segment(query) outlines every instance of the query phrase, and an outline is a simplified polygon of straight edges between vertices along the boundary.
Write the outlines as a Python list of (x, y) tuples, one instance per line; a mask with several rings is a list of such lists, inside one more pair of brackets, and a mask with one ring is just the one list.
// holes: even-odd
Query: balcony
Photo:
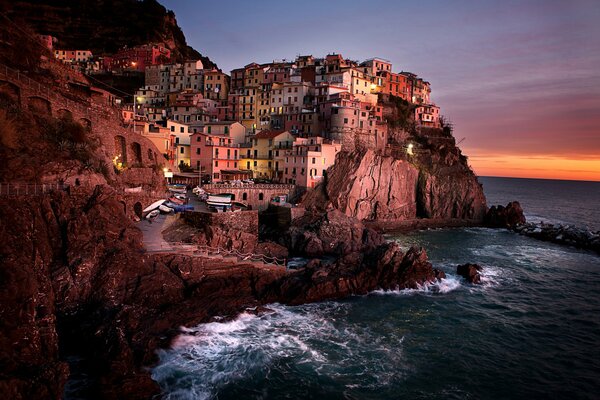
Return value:
[(244, 154), (240, 154), (239, 158), (242, 159), (262, 160), (273, 160), (273, 155), (265, 154), (249, 154), (251, 155)]

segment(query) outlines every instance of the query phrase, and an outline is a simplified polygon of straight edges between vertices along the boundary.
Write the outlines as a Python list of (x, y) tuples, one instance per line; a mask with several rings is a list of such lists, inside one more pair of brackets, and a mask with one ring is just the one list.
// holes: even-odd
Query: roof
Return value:
[(253, 138), (260, 139), (272, 139), (287, 131), (281, 130), (262, 130), (253, 136)]
[(239, 122), (235, 121), (214, 121), (212, 122), (207, 122), (203, 125), (232, 125)]
[(224, 169), (220, 170), (221, 173), (230, 174), (250, 174), (253, 172), (250, 170), (241, 170), (237, 169), (231, 170), (222, 170)]

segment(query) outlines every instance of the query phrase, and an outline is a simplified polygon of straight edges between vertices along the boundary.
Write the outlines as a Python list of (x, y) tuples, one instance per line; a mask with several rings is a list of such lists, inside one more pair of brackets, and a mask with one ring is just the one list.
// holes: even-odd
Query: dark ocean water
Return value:
[[(501, 230), (469, 228), (425, 231), (389, 237), (404, 246), (419, 245), (426, 247), (432, 263), (449, 274), (441, 283), (416, 290), (374, 293), (341, 301), (292, 307), (272, 305), (273, 312), (258, 316), (244, 314), (232, 322), (205, 324), (189, 329), (189, 334), (181, 335), (171, 350), (160, 352), (161, 363), (153, 370), (153, 377), (158, 381), (168, 399), (297, 399), (379, 399), (400, 398), (423, 399), (596, 399), (600, 397), (600, 257), (593, 253), (534, 240)], [(520, 199), (529, 216), (579, 225), (598, 226), (598, 197), (589, 198), (598, 191), (598, 184), (483, 178), (490, 205)], [(484, 285), (469, 285), (454, 274), (456, 263), (475, 262), (484, 266)]]
[(523, 208), (527, 218), (533, 222), (543, 221), (554, 222), (588, 228), (594, 231), (600, 230), (600, 182), (592, 182), (552, 180), (510, 178), (481, 177), (480, 181), (483, 185), (489, 206), (499, 204), (506, 205), (509, 201), (518, 200)]

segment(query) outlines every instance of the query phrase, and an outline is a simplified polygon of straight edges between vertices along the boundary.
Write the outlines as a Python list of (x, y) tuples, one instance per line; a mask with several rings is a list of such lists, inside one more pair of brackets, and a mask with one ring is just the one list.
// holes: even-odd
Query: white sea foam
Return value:
[[(387, 337), (385, 343), (366, 326), (336, 326), (336, 317), (343, 318), (350, 304), (329, 302), (296, 307), (271, 305), (272, 313), (260, 315), (243, 314), (234, 320), (226, 322), (215, 322), (181, 330), (182, 334), (175, 340), (171, 349), (159, 351), (160, 364), (152, 370), (152, 378), (159, 383), (169, 399), (211, 399), (225, 386), (264, 377), (271, 368), (289, 368), (292, 374), (297, 367), (341, 381), (345, 384), (370, 385), (384, 385), (398, 378), (401, 372), (395, 369), (380, 368), (381, 362), (390, 365), (401, 365), (403, 336)], [(370, 376), (369, 380), (361, 383), (368, 371), (384, 369), (376, 377)]]
[(381, 290), (376, 290), (371, 293), (378, 294), (406, 295), (423, 294), (428, 295), (445, 294), (453, 291), (461, 287), (462, 285), (461, 279), (453, 275), (447, 274), (446, 278), (433, 282), (420, 285), (415, 289), (411, 289)]

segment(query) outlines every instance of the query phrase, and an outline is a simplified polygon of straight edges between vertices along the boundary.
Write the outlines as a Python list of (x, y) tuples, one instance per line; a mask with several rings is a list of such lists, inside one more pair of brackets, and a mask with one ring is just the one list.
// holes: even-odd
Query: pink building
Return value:
[(328, 168), (334, 164), (336, 155), (341, 149), (341, 144), (326, 140), (321, 137), (311, 137), (309, 138), (296, 138), (294, 142), (291, 150), (286, 152), (284, 163), (284, 182), (308, 188), (314, 188), (324, 177)]
[(248, 177), (248, 172), (240, 171), (238, 167), (238, 161), (240, 153), (240, 145), (235, 143), (234, 139), (228, 135), (214, 134), (210, 134), (202, 132), (198, 132), (191, 135), (191, 166), (200, 172), (203, 179), (209, 178), (214, 182), (219, 182), (225, 180), (231, 180), (244, 179)]

